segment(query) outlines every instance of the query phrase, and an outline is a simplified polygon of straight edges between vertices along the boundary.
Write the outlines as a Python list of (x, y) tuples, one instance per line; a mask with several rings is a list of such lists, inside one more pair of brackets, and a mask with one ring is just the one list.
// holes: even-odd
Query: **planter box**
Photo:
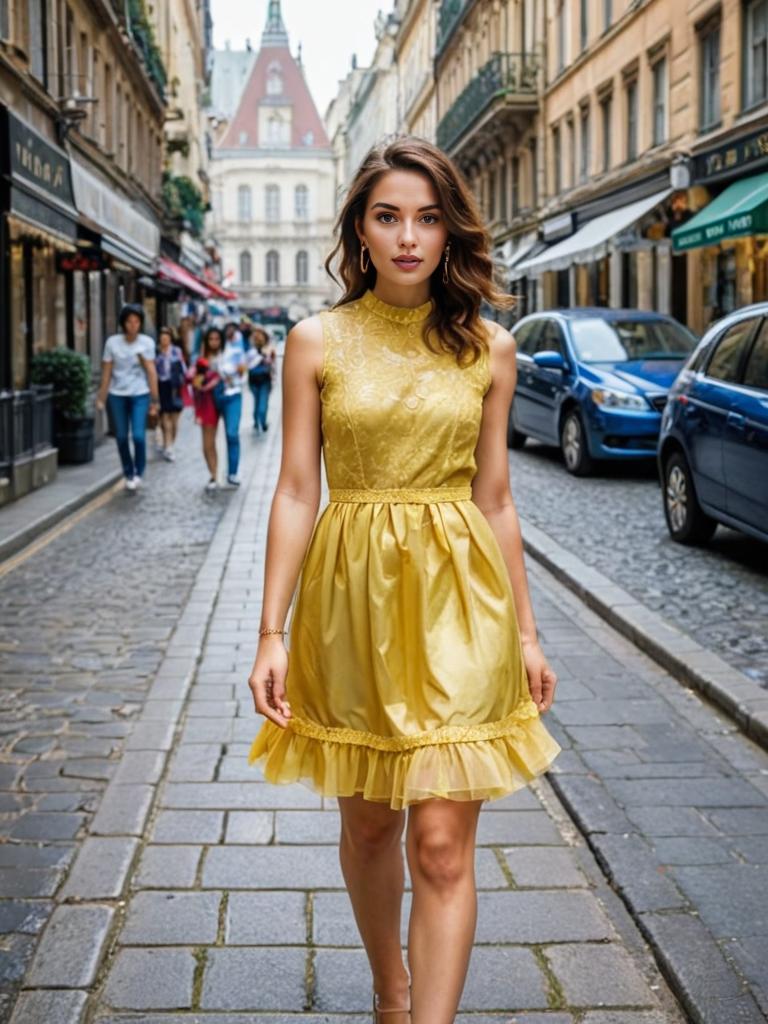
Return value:
[(94, 418), (87, 417), (75, 420), (57, 416), (55, 424), (55, 443), (58, 450), (58, 456), (59, 464), (80, 464), (92, 461), (94, 456)]

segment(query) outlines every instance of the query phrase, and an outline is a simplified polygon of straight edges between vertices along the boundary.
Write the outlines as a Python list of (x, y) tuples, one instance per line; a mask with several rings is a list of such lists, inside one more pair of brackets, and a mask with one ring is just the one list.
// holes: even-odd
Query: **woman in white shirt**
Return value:
[[(102, 377), (96, 401), (97, 409), (103, 409), (106, 402), (113, 422), (127, 490), (134, 491), (142, 484), (146, 465), (146, 425), (148, 410), (159, 408), (158, 385), (155, 363), (155, 341), (143, 332), (144, 312), (140, 305), (130, 304), (122, 307), (119, 316), (121, 332), (108, 337), (102, 357)], [(131, 434), (133, 438), (133, 453), (128, 439)]]

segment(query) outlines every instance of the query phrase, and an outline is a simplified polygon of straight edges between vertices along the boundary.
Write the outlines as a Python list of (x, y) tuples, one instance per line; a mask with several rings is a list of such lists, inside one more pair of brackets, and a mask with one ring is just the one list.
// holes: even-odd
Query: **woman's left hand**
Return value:
[(540, 713), (544, 713), (552, 706), (557, 679), (556, 674), (549, 664), (538, 642), (523, 642), (523, 654), (531, 696)]

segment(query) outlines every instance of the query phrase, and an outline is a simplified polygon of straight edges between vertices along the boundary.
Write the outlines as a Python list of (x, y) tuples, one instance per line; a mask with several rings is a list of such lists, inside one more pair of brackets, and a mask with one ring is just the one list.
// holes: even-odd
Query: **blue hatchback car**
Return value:
[(704, 542), (712, 536), (719, 522), (768, 542), (768, 302), (743, 308), (721, 320), (708, 331), (672, 387), (663, 417), (658, 453), (666, 519), (672, 539), (684, 543)]
[(512, 330), (516, 339), (518, 380), (509, 418), (508, 445), (517, 449), (530, 437), (561, 448), (567, 471), (580, 476), (590, 474), (596, 460), (652, 458), (656, 450), (662, 414), (670, 387), (687, 358), (696, 347), (697, 337), (673, 318), (652, 312), (598, 308), (578, 308), (535, 313), (521, 319)]

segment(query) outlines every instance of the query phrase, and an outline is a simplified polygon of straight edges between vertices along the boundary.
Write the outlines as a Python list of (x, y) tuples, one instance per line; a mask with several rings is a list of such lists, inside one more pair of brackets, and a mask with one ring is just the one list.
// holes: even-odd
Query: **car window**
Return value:
[(536, 336), (539, 326), (540, 321), (529, 321), (517, 327), (513, 328), (513, 333), (517, 346), (517, 351), (531, 356), (536, 350)]
[(621, 319), (575, 318), (571, 323), (572, 339), (580, 360), (587, 363), (610, 362), (624, 362), (638, 360), (675, 360), (684, 358), (692, 352), (697, 343), (696, 338), (683, 326), (671, 319)]
[(768, 390), (768, 320), (764, 320), (760, 331), (749, 356), (744, 377), (744, 384), (753, 387)]
[(562, 335), (562, 330), (559, 324), (555, 321), (550, 319), (545, 319), (542, 329), (538, 337), (536, 348), (536, 352), (549, 351), (553, 351), (565, 356)]
[(728, 382), (736, 382), (738, 378), (742, 357), (755, 328), (757, 322), (754, 318), (736, 323), (727, 329), (717, 342), (715, 350), (705, 372), (706, 376)]

